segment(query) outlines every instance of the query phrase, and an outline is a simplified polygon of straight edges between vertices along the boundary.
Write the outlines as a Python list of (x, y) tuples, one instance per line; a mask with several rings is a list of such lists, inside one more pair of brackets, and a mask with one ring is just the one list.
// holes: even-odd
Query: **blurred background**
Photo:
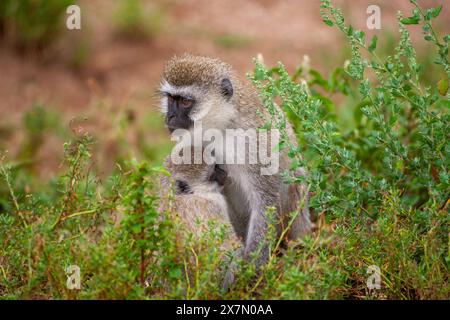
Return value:
[[(158, 98), (156, 91), (164, 62), (172, 56), (186, 52), (218, 57), (232, 64), (243, 77), (253, 69), (253, 58), (262, 53), (265, 64), (270, 66), (282, 61), (291, 72), (308, 56), (312, 67), (326, 74), (333, 68), (343, 65), (350, 52), (340, 31), (324, 24), (320, 16), (320, 0), (249, 0), (245, 1), (171, 0), (0, 0), (0, 155), (31, 172), (40, 179), (47, 180), (60, 170), (63, 156), (63, 143), (82, 133), (89, 132), (96, 141), (94, 148), (95, 168), (100, 175), (106, 175), (119, 163), (131, 157), (143, 158), (157, 165), (169, 152), (171, 143), (158, 109)], [(353, 26), (366, 32), (369, 38), (376, 33), (380, 40), (378, 47), (387, 54), (392, 52), (397, 34), (396, 14), (400, 10), (409, 16), (412, 6), (408, 1), (347, 1), (341, 0), (331, 2), (340, 7)], [(445, 4), (437, 28), (441, 34), (450, 32), (450, 6), (444, 1), (419, 1), (425, 7)], [(67, 30), (66, 25), (66, 7), (76, 3), (81, 9), (81, 30)], [(381, 9), (381, 30), (367, 30), (366, 21), (369, 15), (366, 11), (369, 5), (378, 5)], [(432, 63), (434, 53), (422, 50), (421, 29), (410, 26), (413, 40), (425, 65)]]

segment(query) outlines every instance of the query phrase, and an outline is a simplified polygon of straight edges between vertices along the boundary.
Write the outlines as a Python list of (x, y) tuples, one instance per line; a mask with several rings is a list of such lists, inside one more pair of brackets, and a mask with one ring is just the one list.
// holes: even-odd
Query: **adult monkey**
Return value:
[[(166, 124), (171, 133), (177, 129), (192, 130), (195, 123), (201, 122), (203, 129), (220, 129), (224, 134), (227, 129), (257, 130), (265, 124), (263, 117), (270, 117), (255, 89), (249, 84), (240, 80), (229, 65), (217, 59), (199, 56), (185, 55), (169, 60), (164, 69), (160, 90), (162, 94), (161, 109), (165, 117)], [(289, 185), (283, 182), (280, 172), (290, 169), (290, 160), (285, 150), (280, 153), (279, 169), (276, 173), (262, 175), (262, 163), (250, 164), (226, 164), (222, 165), (228, 176), (223, 192), (228, 203), (230, 220), (236, 233), (244, 243), (243, 255), (247, 259), (252, 252), (259, 252), (256, 262), (258, 267), (267, 261), (270, 253), (267, 241), (268, 222), (265, 213), (268, 207), (275, 207), (278, 219), (277, 230), (279, 236), (291, 219), (290, 212), (299, 212), (288, 231), (288, 239), (294, 239), (310, 231), (311, 225), (307, 201), (307, 188), (303, 185)], [(257, 158), (254, 149), (246, 148), (245, 158)], [(294, 144), (296, 139), (291, 127), (287, 123), (286, 131)], [(234, 280), (234, 276), (228, 273), (223, 286), (228, 287)], [(258, 137), (247, 144), (257, 143), (259, 148), (262, 142)], [(304, 170), (299, 170), (296, 174), (304, 174)]]

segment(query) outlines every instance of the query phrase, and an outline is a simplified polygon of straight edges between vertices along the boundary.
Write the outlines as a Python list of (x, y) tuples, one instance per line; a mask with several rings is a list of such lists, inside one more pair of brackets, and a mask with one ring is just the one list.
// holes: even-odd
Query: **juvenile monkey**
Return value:
[[(223, 187), (227, 178), (227, 173), (218, 166), (214, 164), (208, 165), (203, 161), (199, 164), (187, 164), (183, 163), (177, 164), (173, 163), (169, 155), (164, 162), (164, 166), (171, 175), (170, 177), (164, 176), (161, 179), (161, 196), (162, 202), (159, 210), (171, 209), (177, 213), (188, 230), (193, 231), (198, 234), (199, 228), (206, 228), (208, 221), (213, 220), (229, 227), (226, 234), (222, 248), (229, 249), (238, 245), (239, 241), (233, 231), (229, 220), (228, 205), (223, 194)], [(174, 188), (175, 194), (170, 204), (167, 196), (171, 187)], [(192, 155), (196, 152), (196, 148), (191, 148)], [(191, 158), (192, 163), (195, 158)]]
[(205, 221), (212, 219), (224, 221), (228, 221), (227, 204), (222, 192), (226, 177), (226, 172), (214, 165), (198, 164), (173, 164), (169, 156), (164, 163), (164, 167), (170, 172), (171, 178), (163, 176), (161, 180), (161, 198), (164, 199), (160, 209), (163, 210), (169, 206), (168, 201), (165, 197), (173, 184), (175, 194), (171, 205), (173, 210), (178, 213), (185, 224), (193, 231), (196, 225), (196, 220)]
[[(183, 224), (185, 230), (192, 232), (194, 238), (201, 237), (203, 231), (209, 230), (208, 222), (214, 220), (220, 224), (230, 226), (225, 231), (225, 237), (220, 245), (220, 249), (222, 253), (241, 250), (240, 242), (233, 231), (228, 216), (228, 206), (222, 193), (224, 184), (227, 177), (226, 172), (221, 169), (216, 165), (206, 165), (204, 162), (200, 164), (174, 164), (169, 155), (164, 162), (164, 166), (171, 175), (170, 177), (164, 176), (161, 179), (161, 196), (162, 202), (160, 206), (160, 211), (173, 210), (180, 218)], [(167, 196), (169, 189), (174, 188), (174, 194), (171, 204)], [(234, 266), (235, 264), (234, 260), (229, 260), (226, 264)], [(225, 255), (225, 259), (229, 259), (229, 255)]]
[[(227, 129), (257, 129), (263, 127), (265, 121), (258, 112), (270, 119), (268, 112), (263, 106), (260, 98), (254, 88), (246, 82), (239, 80), (235, 73), (229, 65), (217, 59), (198, 56), (185, 55), (178, 57), (174, 57), (167, 62), (163, 73), (160, 91), (162, 95), (161, 107), (168, 129), (172, 132), (176, 129), (192, 129), (195, 123), (201, 121), (203, 129), (220, 129), (223, 133)], [(290, 219), (289, 212), (299, 212), (289, 231), (289, 239), (294, 239), (310, 231), (311, 227), (308, 207), (306, 185), (289, 185), (283, 182), (281, 173), (290, 168), (290, 161), (285, 151), (281, 151), (278, 172), (268, 175), (261, 175), (261, 164), (224, 164), (219, 166), (229, 175), (223, 191), (229, 207), (228, 214), (235, 231), (244, 242), (244, 257), (248, 257), (253, 252), (257, 251), (262, 243), (262, 250), (257, 261), (258, 266), (268, 260), (269, 249), (266, 239), (268, 223), (265, 213), (268, 207), (275, 207), (279, 223), (277, 229), (279, 235)], [(293, 143), (297, 140), (292, 129), (288, 123), (286, 129)], [(257, 157), (254, 150), (246, 148), (246, 157), (252, 156)], [(300, 170), (296, 174), (306, 174)], [(258, 138), (256, 143), (261, 144)]]

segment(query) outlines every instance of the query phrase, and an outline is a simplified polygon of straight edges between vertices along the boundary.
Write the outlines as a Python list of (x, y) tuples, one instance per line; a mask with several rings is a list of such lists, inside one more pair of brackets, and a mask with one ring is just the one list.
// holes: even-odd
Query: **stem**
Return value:
[(25, 228), (28, 226), (26, 221), (20, 210), (20, 208), (18, 202), (11, 184), (9, 179), (9, 175), (8, 171), (3, 164), (0, 164), (0, 172), (1, 174), (4, 178), (10, 193), (11, 198), (14, 205), (17, 213), (21, 220)]
[(96, 208), (94, 209), (93, 209), (77, 212), (74, 213), (63, 217), (59, 220), (61, 221), (64, 221), (73, 217), (80, 216), (85, 214), (94, 213), (99, 209)]
[(141, 286), (144, 287), (145, 287), (145, 254), (144, 249), (141, 249), (141, 256), (140, 273), (140, 278)]

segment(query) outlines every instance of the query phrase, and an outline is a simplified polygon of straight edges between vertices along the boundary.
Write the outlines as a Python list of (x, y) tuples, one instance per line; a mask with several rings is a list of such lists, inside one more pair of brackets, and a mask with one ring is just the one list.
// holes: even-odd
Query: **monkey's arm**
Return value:
[(269, 249), (269, 245), (267, 237), (268, 227), (267, 219), (265, 215), (265, 208), (262, 207), (253, 209), (251, 215), (248, 228), (248, 232), (244, 251), (244, 255), (246, 259), (252, 259), (251, 254), (255, 252), (257, 253), (257, 256), (255, 262), (258, 268), (267, 262), (270, 254)]
[(229, 265), (223, 281), (222, 287), (225, 292), (234, 284), (236, 275), (238, 271), (238, 267), (237, 260), (243, 258), (247, 260), (253, 260), (252, 254), (257, 253), (255, 260), (256, 267), (258, 269), (268, 261), (270, 253), (269, 250), (269, 244), (266, 237), (268, 226), (265, 216), (261, 213), (265, 211), (253, 211), (250, 218), (248, 232), (244, 248), (241, 248), (236, 251)]

